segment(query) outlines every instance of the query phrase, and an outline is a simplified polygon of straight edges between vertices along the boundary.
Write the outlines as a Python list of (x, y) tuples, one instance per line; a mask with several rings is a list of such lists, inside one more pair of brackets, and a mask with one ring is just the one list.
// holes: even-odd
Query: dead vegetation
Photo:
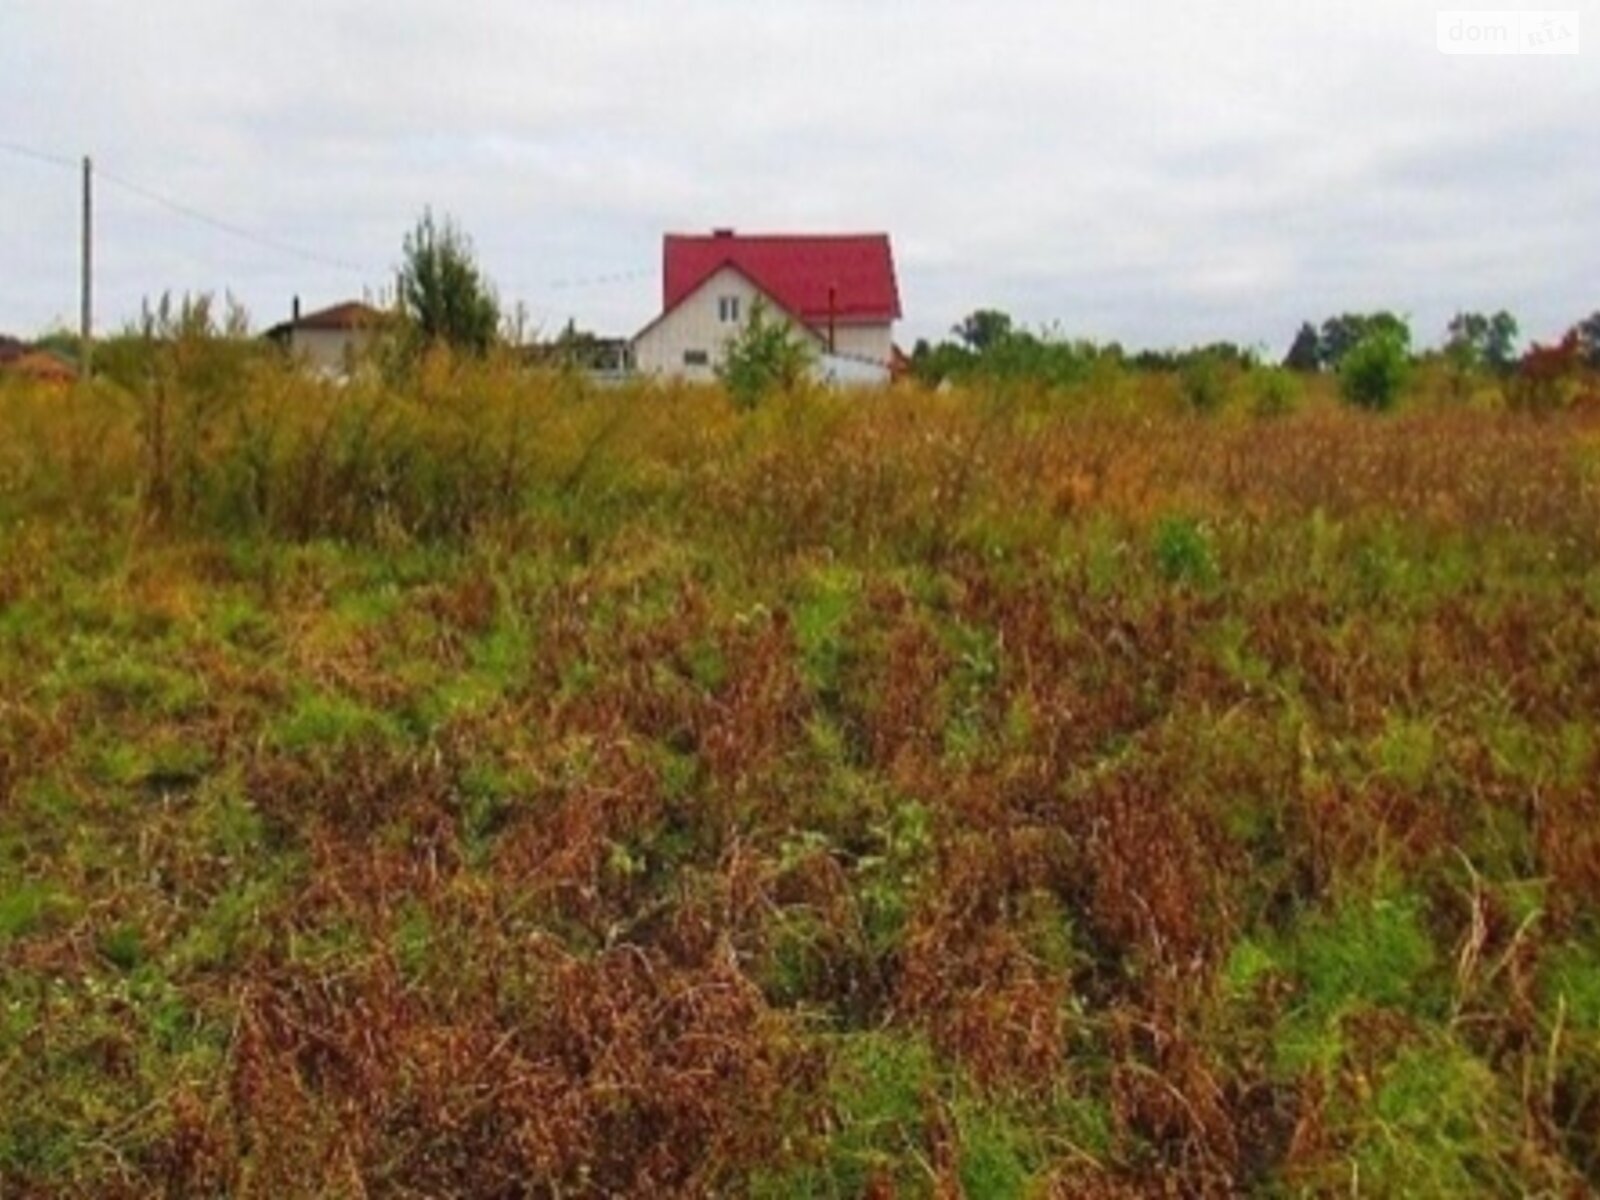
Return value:
[(420, 381), (332, 389), (245, 366), (169, 384), (162, 436), (201, 440), (151, 453), (136, 391), (0, 394), (0, 761), (0, 1195), (871, 1195), (1585, 1194), (1600, 1184), (1600, 763), (1591, 716), (1600, 702), (1600, 430), (1589, 417), (1422, 408), (1378, 418), (1314, 403), (1292, 416), (1191, 415), (1114, 378), (1067, 391), (791, 397), (742, 414), (716, 393), (590, 394), (566, 381), (434, 364)]

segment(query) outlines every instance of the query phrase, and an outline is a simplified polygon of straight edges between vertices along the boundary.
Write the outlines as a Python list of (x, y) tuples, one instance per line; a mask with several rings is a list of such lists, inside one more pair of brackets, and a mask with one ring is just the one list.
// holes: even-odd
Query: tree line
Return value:
[[(1301, 376), (1328, 374), (1337, 377), (1344, 398), (1366, 408), (1388, 408), (1397, 401), (1416, 363), (1433, 358), (1444, 363), (1456, 390), (1464, 394), (1472, 378), (1488, 377), (1518, 384), (1512, 390), (1520, 399), (1530, 383), (1600, 369), (1600, 310), (1575, 323), (1556, 345), (1520, 348), (1520, 325), (1512, 313), (1463, 311), (1450, 318), (1438, 350), (1418, 352), (1409, 320), (1388, 310), (1373, 312), (1336, 314), (1318, 323), (1303, 321), (1277, 369)], [(932, 386), (955, 380), (1026, 378), (1047, 384), (1074, 382), (1085, 377), (1097, 362), (1109, 361), (1134, 370), (1178, 372), (1197, 407), (1207, 407), (1207, 377), (1272, 367), (1259, 350), (1223, 341), (1183, 349), (1126, 351), (1121, 345), (1063, 337), (1054, 329), (1028, 330), (1000, 309), (980, 308), (965, 316), (941, 342), (918, 340), (911, 356), (913, 375)]]

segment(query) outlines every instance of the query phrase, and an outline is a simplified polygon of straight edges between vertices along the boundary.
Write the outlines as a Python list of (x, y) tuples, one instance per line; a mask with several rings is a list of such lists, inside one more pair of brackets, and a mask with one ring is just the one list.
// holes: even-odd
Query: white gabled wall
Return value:
[[(709, 277), (674, 310), (642, 334), (635, 342), (635, 366), (640, 373), (670, 375), (693, 380), (708, 381), (714, 378), (715, 368), (723, 361), (725, 345), (741, 330), (755, 301), (762, 296), (758, 289), (741, 273), (726, 266)], [(738, 301), (737, 320), (724, 320), (720, 303), (727, 297)], [(704, 354), (707, 360), (702, 366), (687, 362), (686, 355), (694, 353)], [(769, 315), (777, 319), (784, 319), (768, 303)]]
[[(634, 342), (635, 369), (641, 373), (672, 376), (698, 381), (710, 381), (723, 358), (726, 343), (740, 332), (755, 301), (763, 295), (744, 274), (726, 266), (712, 275), (664, 319), (646, 329)], [(869, 359), (887, 366), (891, 356), (892, 331), (888, 323), (872, 325), (840, 325), (835, 330), (836, 351), (841, 356)], [(767, 300), (769, 316), (788, 323), (813, 342), (819, 352), (825, 350), (824, 334), (791, 322)], [(727, 297), (738, 299), (738, 320), (723, 321), (720, 302)], [(703, 366), (685, 362), (686, 352), (703, 352), (708, 358)]]

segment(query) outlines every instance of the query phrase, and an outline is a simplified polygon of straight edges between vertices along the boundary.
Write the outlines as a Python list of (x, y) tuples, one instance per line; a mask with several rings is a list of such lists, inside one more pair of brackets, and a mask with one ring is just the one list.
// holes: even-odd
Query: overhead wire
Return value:
[[(93, 174), (121, 190), (223, 234), (274, 252), (367, 278), (387, 276), (389, 270), (380, 270), (255, 231), (241, 224), (215, 215), (105, 167), (100, 161), (92, 164)], [(642, 269), (549, 280), (542, 285), (542, 291), (557, 292), (618, 285), (637, 281), (653, 274), (653, 269)], [(0, 140), (0, 150), (72, 171), (80, 170), (82, 160), (8, 140)], [(556, 308), (548, 303), (539, 307)]]
[[(97, 162), (92, 165), (93, 175), (120, 189), (225, 234), (279, 253), (369, 277), (374, 273), (370, 268), (256, 232), (234, 222), (218, 217), (124, 176)], [(0, 149), (28, 158), (74, 170), (79, 168), (80, 162), (62, 155), (7, 141), (0, 141)]]

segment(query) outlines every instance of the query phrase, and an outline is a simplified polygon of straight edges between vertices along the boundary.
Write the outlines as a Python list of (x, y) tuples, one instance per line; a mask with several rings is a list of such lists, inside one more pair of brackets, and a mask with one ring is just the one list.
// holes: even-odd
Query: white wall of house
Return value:
[[(723, 361), (726, 344), (742, 330), (754, 302), (764, 295), (744, 274), (726, 266), (714, 274), (662, 320), (647, 328), (634, 342), (635, 367), (640, 373), (672, 376), (695, 381), (711, 381), (715, 376), (715, 368)], [(836, 354), (841, 357), (868, 359), (887, 367), (891, 357), (892, 331), (890, 324), (839, 324), (835, 328)], [(824, 350), (825, 333), (789, 322), (767, 299), (769, 316), (784, 320), (808, 338), (820, 353)]]
[(319, 374), (344, 375), (353, 357), (363, 356), (371, 344), (375, 332), (367, 329), (332, 330), (296, 328), (291, 332), (290, 353)]
[(840, 357), (866, 360), (883, 365), (886, 370), (892, 358), (892, 325), (886, 322), (873, 324), (837, 323), (834, 333), (834, 354)]

